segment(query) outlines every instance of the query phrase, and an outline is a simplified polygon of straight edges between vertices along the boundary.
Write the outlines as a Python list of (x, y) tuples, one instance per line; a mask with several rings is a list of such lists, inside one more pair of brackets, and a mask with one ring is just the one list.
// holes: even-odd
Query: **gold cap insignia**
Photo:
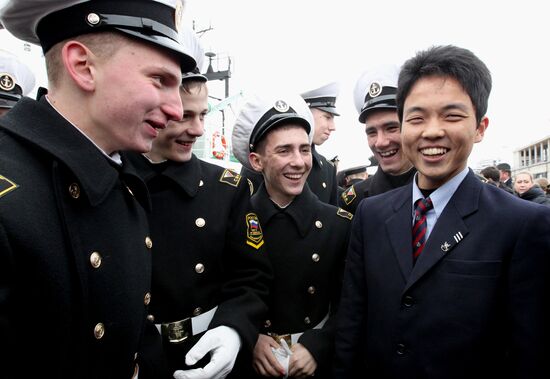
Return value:
[(5, 91), (9, 91), (13, 90), (16, 84), (16, 83), (14, 79), (10, 74), (6, 73), (0, 73), (0, 89), (1, 89)]
[(380, 83), (376, 82), (372, 82), (369, 87), (369, 94), (371, 98), (373, 98), (379, 96), (382, 91), (382, 87)]

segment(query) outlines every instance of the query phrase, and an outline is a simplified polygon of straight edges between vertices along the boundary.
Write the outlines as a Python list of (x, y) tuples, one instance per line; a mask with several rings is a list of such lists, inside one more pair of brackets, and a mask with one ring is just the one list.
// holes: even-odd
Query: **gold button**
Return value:
[(203, 218), (197, 218), (195, 222), (196, 226), (200, 228), (204, 227), (206, 222), (205, 221)]
[(307, 325), (308, 325), (312, 322), (311, 321), (309, 317), (305, 317), (304, 319), (304, 323)]
[(148, 292), (147, 292), (144, 297), (144, 303), (145, 305), (149, 305), (149, 304), (151, 300), (151, 294)]
[(95, 338), (99, 340), (99, 339), (103, 338), (105, 331), (104, 324), (102, 323), (98, 323), (94, 328), (94, 334)]
[(74, 199), (78, 199), (80, 196), (80, 189), (78, 184), (77, 183), (73, 183), (69, 185), (69, 192), (70, 196)]
[(201, 314), (202, 312), (202, 308), (200, 307), (198, 307), (194, 309), (193, 312), (193, 316), (197, 316)]
[(199, 187), (202, 187), (204, 184), (203, 180), (200, 180), (199, 183)]
[(321, 229), (323, 225), (321, 221), (317, 220), (315, 223), (315, 226), (320, 229), (320, 227)]
[(152, 240), (148, 235), (145, 239), (145, 244), (148, 249), (151, 249), (153, 244), (152, 241)]
[(327, 186), (325, 182), (322, 183), (323, 188), (326, 188)]
[(319, 262), (320, 258), (319, 254), (315, 253), (314, 253), (311, 258), (313, 258), (311, 259), (315, 262)]
[(314, 286), (310, 286), (309, 288), (308, 286), (307, 292), (312, 295), (315, 294), (316, 289), (315, 288)]
[(264, 326), (266, 328), (270, 328), (272, 324), (270, 320), (269, 319), (265, 321)]
[(204, 272), (205, 268), (203, 264), (202, 263), (198, 263), (195, 267), (195, 269), (196, 273), (200, 274)]
[(92, 266), (92, 267), (96, 269), (100, 267), (102, 262), (102, 258), (100, 254), (99, 253), (94, 251), (90, 256), (90, 262)]
[(150, 314), (148, 315), (147, 316), (147, 320), (151, 322), (154, 322), (155, 320), (155, 319), (154, 315)]

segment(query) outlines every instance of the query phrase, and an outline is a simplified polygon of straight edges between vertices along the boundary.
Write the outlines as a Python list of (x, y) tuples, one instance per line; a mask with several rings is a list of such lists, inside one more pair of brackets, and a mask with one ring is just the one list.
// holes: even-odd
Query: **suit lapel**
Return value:
[(413, 267), (412, 262), (412, 237), (410, 231), (412, 227), (412, 210), (411, 206), (412, 190), (411, 185), (403, 186), (402, 196), (395, 196), (402, 201), (396, 201), (393, 205), (395, 213), (386, 222), (386, 229), (389, 236), (390, 242), (399, 265), (405, 281), (409, 278)]
[[(438, 219), (427, 241), (424, 249), (413, 268), (405, 288), (403, 292), (405, 292), (421, 278), (443, 258), (451, 253), (468, 235), (469, 231), (464, 221), (465, 217), (477, 211), (479, 204), (479, 199), (482, 183), (470, 172), (459, 186)], [(408, 250), (412, 251), (412, 247)]]

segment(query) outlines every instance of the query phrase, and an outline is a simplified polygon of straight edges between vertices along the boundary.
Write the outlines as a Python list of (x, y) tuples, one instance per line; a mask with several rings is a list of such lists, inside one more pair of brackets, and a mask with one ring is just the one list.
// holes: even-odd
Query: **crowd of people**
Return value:
[[(264, 92), (248, 98), (237, 116), (231, 136), (234, 154), (243, 167), (240, 173), (200, 160), (193, 152), (194, 143), (203, 135), (208, 108), (208, 80), (199, 70), (204, 53), (196, 36), (180, 25), (182, 3), (168, 0), (54, 0), (50, 1), (10, 0), (0, 11), (0, 22), (14, 36), (43, 47), (49, 84), (38, 91), (37, 100), (26, 97), (35, 84), (32, 72), (8, 52), (0, 54), (0, 315), (0, 378), (28, 378), (46, 374), (58, 378), (173, 378), (180, 379), (267, 378), (457, 378), (472, 377), (535, 378), (546, 372), (550, 250), (550, 202), (548, 181), (520, 171), (513, 178), (508, 163), (475, 172), (466, 165), (474, 144), (482, 142), (490, 121), (486, 112), (493, 81), (488, 67), (468, 49), (450, 45), (433, 46), (417, 52), (401, 66), (382, 66), (364, 71), (354, 90), (355, 106), (373, 156), (369, 163), (337, 172), (333, 163), (317, 151), (335, 129), (339, 88), (336, 81), (298, 94)], [(366, 170), (378, 166), (370, 177)]]

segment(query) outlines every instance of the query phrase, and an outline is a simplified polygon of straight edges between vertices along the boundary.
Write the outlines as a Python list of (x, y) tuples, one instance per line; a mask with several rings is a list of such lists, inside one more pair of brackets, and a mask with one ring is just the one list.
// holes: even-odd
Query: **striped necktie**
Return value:
[(415, 205), (414, 220), (414, 225), (412, 230), (413, 252), (413, 261), (414, 263), (420, 254), (421, 254), (425, 244), (426, 239), (425, 237), (427, 229), (426, 213), (434, 207), (431, 200), (429, 197), (425, 199), (420, 199), (416, 201)]

